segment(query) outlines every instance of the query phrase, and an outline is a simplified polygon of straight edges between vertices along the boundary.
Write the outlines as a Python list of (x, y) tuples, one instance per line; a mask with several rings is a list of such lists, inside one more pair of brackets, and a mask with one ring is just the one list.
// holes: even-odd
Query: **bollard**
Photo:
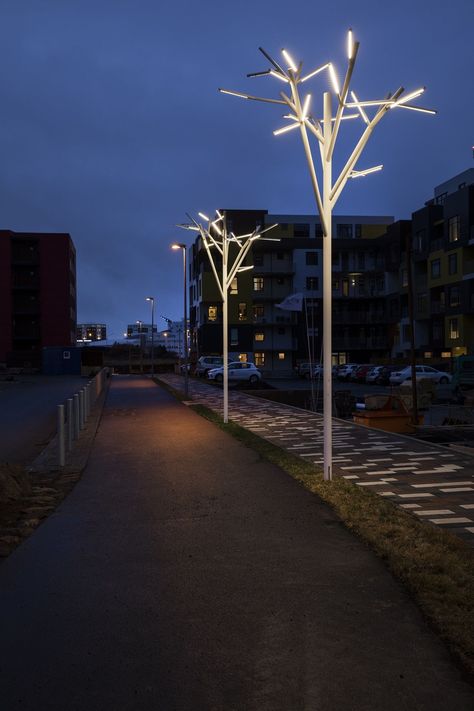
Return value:
[(73, 434), (73, 398), (69, 398), (67, 401), (67, 451), (70, 452), (72, 448)]
[(89, 416), (89, 384), (85, 384), (87, 385), (84, 388), (84, 424), (86, 424)]
[(80, 403), (79, 394), (75, 393), (73, 397), (74, 403), (74, 440), (78, 439), (79, 435), (80, 427)]
[(79, 393), (79, 424), (80, 430), (84, 429), (85, 418), (84, 417), (84, 389), (81, 389)]
[(58, 454), (58, 463), (59, 467), (64, 467), (65, 463), (65, 438), (64, 415), (64, 405), (57, 405), (57, 418)]

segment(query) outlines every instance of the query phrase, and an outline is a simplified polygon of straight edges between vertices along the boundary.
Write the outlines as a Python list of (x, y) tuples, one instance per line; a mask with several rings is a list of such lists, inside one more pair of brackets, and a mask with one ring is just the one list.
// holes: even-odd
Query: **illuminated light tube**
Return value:
[[(359, 114), (348, 114), (341, 117), (340, 116), (340, 120), (346, 120), (355, 119), (359, 118)], [(333, 122), (335, 122), (336, 121), (336, 117), (334, 117), (330, 120)]]
[(286, 83), (288, 83), (288, 79), (279, 73), (274, 70), (270, 70), (269, 74), (274, 77), (278, 78), (280, 80)]
[(298, 123), (294, 123), (288, 126), (286, 126), (280, 129), (273, 131), (273, 135), (276, 136), (294, 129), (301, 125), (299, 121)]
[(204, 214), (205, 213), (198, 212), (198, 215), (204, 220), (209, 222), (210, 221), (209, 217)]
[(356, 178), (363, 177), (367, 175), (372, 173), (377, 172), (383, 169), (383, 165), (379, 165), (360, 171), (353, 171), (350, 175), (351, 178)]
[(328, 63), (330, 64), (328, 66), (331, 79), (335, 93), (339, 95), (340, 91), (338, 80), (336, 74), (334, 67), (332, 63)]
[(424, 108), (424, 107), (413, 106), (404, 104), (401, 104), (397, 107), (404, 109), (406, 109), (430, 114), (435, 116), (438, 112), (436, 110)]
[(219, 212), (221, 211), (217, 210), (215, 211), (217, 215), (219, 220), (223, 220), (223, 215)]
[(295, 72), (297, 71), (297, 67), (294, 61), (287, 51), (288, 50), (282, 49), (282, 54), (284, 58), (287, 62), (290, 68)]
[(370, 121), (366, 113), (363, 108), (360, 104), (355, 92), (351, 91), (351, 96), (359, 111), (365, 123), (369, 125)]
[(329, 67), (329, 63), (326, 63), (312, 72), (308, 74), (300, 80), (302, 81), (300, 82), (304, 82), (309, 79), (321, 72)]
[(222, 93), (234, 96), (241, 98), (248, 99), (248, 95), (247, 95), (243, 93), (224, 89), (220, 88), (217, 90), (221, 93)]
[(396, 107), (394, 106), (402, 105), (411, 100), (418, 97), (419, 96), (425, 91), (425, 87), (423, 87), (410, 93), (404, 96), (403, 96), (392, 104), (391, 108)]
[(348, 31), (347, 40), (347, 48), (348, 60), (352, 59), (354, 50), (353, 33), (351, 27)]
[(306, 98), (305, 99), (302, 111), (302, 118), (304, 121), (307, 117), (310, 103), (311, 99), (311, 94), (307, 94)]

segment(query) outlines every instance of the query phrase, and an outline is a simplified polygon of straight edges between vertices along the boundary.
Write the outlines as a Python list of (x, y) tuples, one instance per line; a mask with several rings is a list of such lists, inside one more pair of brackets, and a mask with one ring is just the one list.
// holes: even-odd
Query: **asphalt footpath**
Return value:
[(330, 509), (275, 466), (268, 463), (145, 378), (114, 375), (89, 461), (80, 482), (55, 512), (0, 567), (0, 707), (2, 711), (218, 711), (335, 711), (465, 711), (474, 709), (474, 691), (403, 589), (374, 554), (342, 526)]

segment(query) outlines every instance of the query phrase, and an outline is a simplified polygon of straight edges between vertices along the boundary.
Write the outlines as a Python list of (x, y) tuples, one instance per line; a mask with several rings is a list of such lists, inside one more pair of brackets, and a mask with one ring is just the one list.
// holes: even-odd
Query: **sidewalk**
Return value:
[(78, 486), (49, 519), (0, 566), (0, 698), (6, 711), (218, 711), (335, 711), (470, 711), (474, 706), (474, 690), (464, 682), (443, 645), (427, 626), (417, 609), (377, 557), (340, 525), (332, 511), (283, 472), (181, 404), (147, 378), (114, 376), (88, 465)]
[[(360, 485), (371, 487), (380, 495), (412, 513), (418, 518), (450, 531), (474, 546), (474, 456), (458, 452), (442, 446), (357, 425), (349, 421), (333, 419), (333, 472)], [(323, 467), (323, 418), (319, 414), (273, 402), (232, 389), (229, 392), (229, 418), (247, 429), (296, 455)], [(222, 389), (192, 378), (189, 390), (193, 402), (204, 404), (222, 416)], [(176, 389), (183, 391), (183, 377), (168, 374), (159, 377)]]

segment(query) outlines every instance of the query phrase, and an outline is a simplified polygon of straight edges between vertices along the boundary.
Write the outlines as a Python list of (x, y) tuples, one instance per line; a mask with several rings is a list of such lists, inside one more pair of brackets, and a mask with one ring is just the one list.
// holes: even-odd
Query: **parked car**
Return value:
[[(262, 374), (257, 368), (254, 363), (246, 362), (232, 362), (228, 364), (228, 376), (229, 382), (248, 382), (251, 384), (255, 384), (262, 380)], [(208, 379), (213, 380), (216, 382), (223, 382), (223, 366), (220, 367), (209, 370), (207, 374)]]
[(303, 362), (299, 364), (298, 364), (295, 369), (299, 377), (306, 377), (307, 373), (309, 373), (310, 366), (310, 362)]
[(389, 379), (391, 374), (395, 371), (400, 370), (400, 366), (387, 365), (382, 367), (376, 378), (375, 383), (378, 385), (389, 385)]
[(359, 364), (347, 364), (339, 367), (338, 372), (338, 379), (342, 381), (346, 381), (350, 380), (351, 375), (354, 370), (358, 368)]
[(357, 383), (365, 383), (365, 379), (368, 372), (371, 370), (372, 366), (369, 364), (361, 364), (355, 369), (353, 371), (350, 376), (350, 381)]
[(218, 356), (200, 356), (196, 364), (195, 373), (198, 377), (205, 377), (210, 370), (223, 365), (223, 358)]
[(385, 366), (374, 366), (368, 371), (366, 375), (365, 382), (368, 384), (373, 384), (377, 382), (377, 379), (381, 373), (384, 367)]
[[(426, 379), (434, 380), (436, 383), (443, 384), (451, 383), (452, 377), (450, 374), (443, 371), (438, 371), (430, 366), (416, 365), (416, 374), (417, 380)], [(390, 385), (399, 385), (409, 378), (411, 378), (411, 366), (408, 366), (400, 370), (394, 371), (390, 376), (389, 381)]]
[[(316, 379), (322, 377), (323, 373), (323, 366), (318, 364), (319, 365), (313, 365), (312, 371), (312, 375), (313, 379)], [(311, 378), (311, 372), (309, 368), (308, 369), (304, 377), (308, 380), (312, 379)]]

